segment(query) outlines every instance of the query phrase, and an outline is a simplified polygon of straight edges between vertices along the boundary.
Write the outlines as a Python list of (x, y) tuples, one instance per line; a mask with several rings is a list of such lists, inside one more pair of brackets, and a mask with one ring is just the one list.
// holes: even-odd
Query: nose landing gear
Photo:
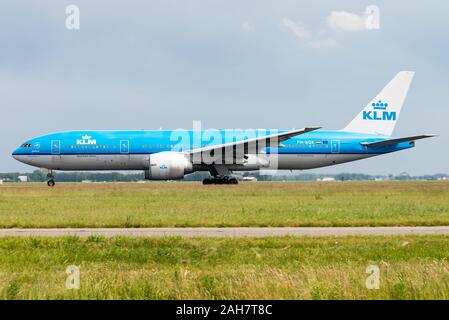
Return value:
[(51, 170), (50, 169), (47, 175), (47, 185), (50, 187), (54, 187), (55, 185), (55, 181)]

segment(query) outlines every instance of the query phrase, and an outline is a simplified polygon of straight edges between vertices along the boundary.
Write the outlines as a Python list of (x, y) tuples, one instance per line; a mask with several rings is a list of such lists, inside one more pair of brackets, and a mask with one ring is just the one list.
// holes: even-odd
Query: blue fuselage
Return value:
[[(239, 130), (195, 131), (141, 130), (143, 131), (71, 131), (48, 134), (28, 140), (15, 150), (12, 155), (16, 159), (24, 163), (41, 168), (60, 170), (145, 170), (148, 166), (148, 156), (163, 152), (186, 152), (207, 146), (248, 139), (273, 133), (273, 131), (262, 130), (250, 131)], [(410, 148), (414, 146), (414, 142), (403, 142), (386, 146), (373, 148), (362, 145), (362, 143), (380, 141), (393, 138), (389, 137), (341, 131), (330, 131), (318, 130), (303, 134), (282, 142), (279, 147), (265, 148), (259, 151), (262, 157), (269, 159), (276, 155), (278, 169), (307, 169), (332, 165), (365, 158)], [(257, 168), (237, 166), (232, 166), (231, 170), (252, 170)], [(202, 170), (208, 170), (207, 167), (197, 166), (191, 171)]]
[[(13, 152), (12, 156), (35, 155), (92, 155), (125, 154), (151, 154), (166, 151), (186, 151), (202, 147), (230, 142), (237, 140), (250, 138), (245, 131), (231, 130), (221, 130), (208, 135), (208, 131), (203, 131), (198, 135), (192, 131), (150, 130), (152, 131), (72, 131), (48, 134), (28, 140)], [(363, 146), (361, 142), (375, 142), (393, 138), (388, 137), (339, 131), (328, 131), (320, 130), (301, 135), (282, 142), (282, 146), (278, 148), (266, 148), (265, 153), (290, 154), (382, 154), (410, 148), (415, 145), (410, 142), (405, 142), (374, 149)]]

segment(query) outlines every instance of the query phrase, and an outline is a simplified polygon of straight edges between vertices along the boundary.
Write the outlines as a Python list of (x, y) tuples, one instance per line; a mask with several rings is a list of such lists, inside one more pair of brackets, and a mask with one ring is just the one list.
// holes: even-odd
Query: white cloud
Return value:
[(368, 30), (365, 21), (365, 15), (357, 15), (357, 14), (345, 11), (332, 11), (326, 19), (326, 27), (321, 28), (319, 32), (313, 33), (308, 30), (299, 22), (296, 22), (286, 17), (281, 19), (281, 26), (293, 33), (297, 38), (301, 40), (303, 44), (309, 47), (318, 49), (333, 48), (341, 46), (336, 40), (329, 36), (330, 31), (341, 32), (358, 32)]
[(285, 17), (281, 19), (281, 26), (292, 32), (298, 39), (300, 39), (305, 46), (316, 49), (323, 49), (336, 47), (340, 46), (336, 40), (329, 38), (321, 38), (326, 33), (320, 32), (317, 37), (307, 30), (301, 23), (292, 21), (291, 19)]
[(306, 39), (310, 37), (310, 33), (299, 23), (297, 23), (293, 21), (288, 18), (285, 17), (281, 19), (281, 24), (284, 28), (285, 27), (294, 33), (298, 38), (302, 39)]
[(330, 29), (334, 31), (353, 32), (367, 30), (365, 26), (365, 21), (364, 17), (356, 14), (344, 11), (333, 11), (326, 19), (327, 24)]
[(243, 30), (247, 32), (255, 32), (255, 28), (253, 24), (251, 22), (247, 21), (245, 21), (242, 25)]

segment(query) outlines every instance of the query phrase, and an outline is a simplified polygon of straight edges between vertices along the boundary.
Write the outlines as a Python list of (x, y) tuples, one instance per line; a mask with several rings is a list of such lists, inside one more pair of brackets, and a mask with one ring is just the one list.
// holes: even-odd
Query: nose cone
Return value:
[(12, 153), (12, 157), (17, 160), (18, 153), (18, 149), (15, 149)]
[(18, 161), (23, 162), (23, 156), (21, 152), (20, 153), (20, 148), (18, 148), (14, 150), (11, 155), (12, 155), (13, 158)]

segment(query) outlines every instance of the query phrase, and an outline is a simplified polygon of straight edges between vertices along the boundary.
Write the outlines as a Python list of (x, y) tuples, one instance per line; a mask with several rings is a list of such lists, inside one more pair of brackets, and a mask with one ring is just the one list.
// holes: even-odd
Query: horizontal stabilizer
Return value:
[(424, 135), (415, 136), (392, 139), (385, 140), (374, 142), (362, 142), (361, 144), (368, 147), (380, 147), (387, 146), (395, 144), (402, 142), (413, 141), (421, 139), (433, 137), (437, 136), (438, 135), (431, 134), (428, 134)]

